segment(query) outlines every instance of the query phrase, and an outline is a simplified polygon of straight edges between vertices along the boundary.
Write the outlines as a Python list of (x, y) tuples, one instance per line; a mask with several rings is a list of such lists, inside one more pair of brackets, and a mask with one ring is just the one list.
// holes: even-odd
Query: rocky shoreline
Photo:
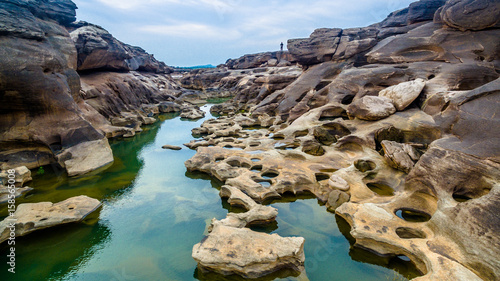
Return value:
[[(242, 207), (245, 212), (228, 214), (225, 219), (211, 221), (206, 238), (193, 247), (192, 255), (201, 270), (214, 271), (224, 275), (236, 274), (248, 278), (256, 278), (286, 268), (307, 279), (305, 271), (304, 238), (255, 232), (249, 226), (273, 223), (279, 213), (267, 203), (288, 195), (310, 194), (349, 224), (356, 246), (386, 257), (408, 257), (423, 275), (415, 280), (500, 280), (500, 196), (500, 118), (500, 3), (487, 0), (423, 0), (412, 3), (408, 8), (393, 12), (382, 22), (363, 28), (342, 29), (326, 28), (315, 30), (309, 38), (288, 40), (288, 52), (274, 52), (246, 55), (213, 69), (186, 72), (175, 79), (169, 76), (174, 70), (141, 49), (119, 41), (101, 27), (85, 22), (76, 22), (75, 4), (68, 0), (10, 0), (0, 5), (0, 95), (0, 159), (2, 171), (16, 168), (16, 198), (29, 191), (30, 169), (51, 164), (65, 170), (69, 176), (79, 176), (108, 166), (115, 160), (107, 139), (134, 136), (142, 126), (155, 123), (158, 113), (176, 113), (186, 119), (200, 119), (206, 114), (198, 107), (210, 98), (232, 98), (227, 102), (212, 107), (211, 112), (221, 116), (207, 121), (191, 132), (198, 138), (184, 145), (197, 151), (185, 164), (188, 171), (204, 172), (223, 182), (219, 195), (233, 205)], [(63, 223), (80, 221), (100, 206), (99, 200), (81, 196), (54, 204), (49, 202), (18, 205), (16, 236)], [(1, 172), (0, 200), (8, 196), (6, 172)], [(5, 241), (9, 231), (5, 221), (0, 224), (1, 242)], [(165, 149), (182, 149), (166, 145)]]

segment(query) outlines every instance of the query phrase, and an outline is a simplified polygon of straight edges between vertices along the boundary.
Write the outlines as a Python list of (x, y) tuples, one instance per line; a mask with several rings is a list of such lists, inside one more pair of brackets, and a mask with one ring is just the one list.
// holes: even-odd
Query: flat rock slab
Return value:
[(23, 236), (37, 230), (43, 229), (63, 224), (82, 221), (88, 215), (101, 206), (100, 201), (86, 196), (77, 196), (55, 204), (50, 202), (30, 203), (20, 204), (15, 212), (13, 216), (9, 216), (0, 223), (0, 243), (6, 241), (10, 236), (10, 227), (11, 223), (15, 223), (15, 236)]
[(182, 148), (182, 147), (171, 145), (166, 145), (162, 146), (163, 149), (176, 150), (181, 150)]
[(192, 256), (198, 263), (200, 268), (217, 272), (224, 275), (237, 274), (246, 278), (256, 278), (261, 277), (284, 268), (290, 268), (299, 271), (303, 270), (303, 266), (305, 259), (304, 251), (303, 250), (305, 239), (301, 237), (290, 237), (284, 238), (276, 234), (269, 234), (257, 232), (244, 228), (237, 228), (221, 225), (217, 225), (207, 237), (193, 247)]

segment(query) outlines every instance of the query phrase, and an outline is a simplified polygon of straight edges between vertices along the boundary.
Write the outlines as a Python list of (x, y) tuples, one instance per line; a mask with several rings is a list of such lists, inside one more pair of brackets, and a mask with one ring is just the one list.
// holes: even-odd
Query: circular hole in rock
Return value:
[(272, 187), (270, 186), (272, 185), (270, 181), (264, 180), (255, 180), (256, 182), (266, 188)]
[(353, 95), (347, 95), (342, 99), (341, 103), (344, 105), (346, 105), (351, 104), (355, 96)]
[(260, 145), (260, 142), (252, 142), (251, 144), (250, 142), (250, 147), (256, 147)]
[(432, 74), (430, 75), (429, 75), (427, 79), (430, 80), (436, 77), (434, 76), (436, 75)]
[(251, 161), (253, 162), (257, 162), (261, 160), (262, 159), (256, 158), (252, 158)]
[(256, 172), (261, 172), (263, 167), (261, 166), (263, 165), (258, 165), (251, 167), (251, 171)]
[(298, 131), (294, 133), (294, 137), (300, 137), (307, 136), (309, 132), (309, 131), (307, 128), (306, 130)]
[(227, 161), (226, 163), (233, 167), (241, 167), (241, 165), (239, 161), (235, 160), (229, 160), (231, 161)]
[(215, 160), (216, 163), (218, 163), (224, 160), (226, 158), (222, 157), (217, 157)]
[(331, 177), (327, 174), (323, 173), (316, 173), (315, 175), (316, 181), (321, 182), (319, 181), (327, 180)]
[(426, 234), (423, 232), (419, 230), (411, 228), (405, 227), (400, 227), (396, 229), (396, 233), (400, 238), (405, 239), (423, 239), (427, 238)]
[(280, 175), (279, 174), (278, 172), (271, 171), (269, 171), (264, 173), (260, 176), (265, 179), (270, 179), (275, 178)]
[(389, 186), (385, 184), (381, 183), (366, 183), (367, 187), (372, 191), (381, 196), (394, 196), (394, 190)]
[(432, 216), (422, 211), (406, 208), (402, 208), (397, 210), (396, 209), (395, 215), (404, 220), (410, 222), (426, 222), (430, 220)]
[(368, 160), (356, 160), (354, 164), (357, 169), (362, 172), (365, 172), (373, 170), (376, 168), (376, 164), (372, 161)]

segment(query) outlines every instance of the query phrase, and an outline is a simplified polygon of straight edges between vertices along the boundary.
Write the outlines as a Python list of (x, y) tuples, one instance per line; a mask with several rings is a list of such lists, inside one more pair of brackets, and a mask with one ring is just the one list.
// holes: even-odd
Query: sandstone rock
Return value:
[(417, 80), (401, 83), (397, 85), (389, 87), (379, 92), (379, 97), (385, 97), (391, 99), (393, 103), (397, 110), (401, 111), (405, 109), (416, 99), (417, 99), (420, 94), (424, 88), (426, 84), (423, 79), (417, 79)]
[(180, 116), (182, 118), (191, 119), (196, 120), (194, 119), (199, 119), (205, 117), (205, 112), (196, 107), (185, 107), (184, 109), (183, 107)]
[(335, 212), (335, 210), (343, 204), (349, 201), (350, 197), (346, 192), (343, 192), (339, 190), (333, 190), (329, 195), (328, 200), (326, 204), (327, 210), (330, 212)]
[[(9, 198), (12, 194), (10, 191), (12, 190), (6, 187), (7, 186), (0, 185), (0, 204), (9, 203), (7, 202), (13, 198)], [(30, 191), (34, 189), (33, 188), (27, 187), (16, 187), (15, 190), (14, 197), (17, 198)]]
[[(24, 186), (25, 183), (31, 181), (32, 179), (31, 175), (31, 171), (26, 167), (25, 166), (21, 166), (13, 169), (15, 171), (14, 174), (14, 178), (16, 187), (20, 187)], [(0, 172), (0, 184), (7, 185), (9, 178), (9, 173), (5, 170)]]
[(315, 127), (313, 131), (313, 134), (316, 140), (320, 142), (322, 144), (327, 146), (331, 145), (337, 141), (336, 137), (330, 134), (327, 130), (322, 127)]
[(0, 123), (0, 161), (7, 163), (9, 167), (25, 166), (32, 168), (57, 163), (55, 155), (75, 146), (102, 139), (103, 135), (99, 132), (86, 120), (77, 104), (80, 100), (80, 80), (76, 72), (77, 56), (74, 44), (64, 26), (75, 19), (75, 6), (71, 1), (10, 1), (1, 5), (3, 12), (0, 18), (2, 28), (0, 44), (0, 75), (2, 82), (0, 86)]
[(321, 145), (321, 144), (314, 140), (307, 140), (309, 141), (305, 141), (302, 145), (302, 151), (308, 154), (315, 156), (321, 156), (325, 154), (325, 151)]
[(65, 150), (62, 154), (58, 156), (61, 165), (65, 167), (70, 177), (81, 175), (106, 166), (114, 162), (113, 154), (107, 139), (105, 139), (82, 143)]
[(182, 147), (170, 145), (166, 145), (162, 146), (162, 149), (177, 150), (181, 150), (182, 148)]
[(75, 44), (78, 52), (78, 70), (83, 71), (94, 70), (133, 71), (137, 70), (158, 73), (169, 73), (173, 71), (162, 62), (157, 61), (154, 57), (138, 47), (131, 46), (123, 43), (114, 38), (108, 31), (99, 26), (84, 22), (77, 22), (72, 25), (70, 29), (71, 33), (71, 37)]
[(101, 204), (98, 200), (84, 196), (77, 196), (58, 203), (45, 202), (39, 203), (28, 203), (20, 204), (13, 216), (9, 216), (0, 223), (0, 243), (6, 241), (10, 235), (9, 223), (15, 223), (15, 236), (23, 236), (34, 231), (63, 224), (81, 221), (89, 214), (96, 210)]
[(271, 60), (267, 61), (267, 66), (272, 67), (276, 67), (278, 64), (278, 60), (276, 59), (269, 59)]
[(396, 142), (384, 140), (381, 144), (384, 150), (384, 155), (389, 165), (396, 169), (401, 170), (408, 174), (412, 168), (413, 168), (415, 164), (410, 156), (406, 151), (411, 151), (412, 156), (417, 154), (411, 146), (407, 144), (400, 144)]
[(498, 1), (490, 0), (467, 0), (463, 1), (455, 0), (448, 0), (439, 12), (439, 16), (442, 21), (449, 26), (459, 29), (463, 31), (468, 30), (481, 30), (494, 27), (499, 29), (500, 25), (500, 4)]
[[(304, 243), (304, 239), (299, 237), (284, 238), (274, 234), (270, 234), (255, 232), (248, 229), (242, 229), (218, 225), (212, 231), (201, 243), (194, 245), (192, 255), (198, 263), (199, 267), (220, 273), (226, 275), (233, 274), (237, 274), (247, 278), (254, 278), (261, 277), (283, 268), (288, 268), (298, 271), (302, 270), (305, 258), (303, 250)], [(251, 241), (251, 246), (248, 245), (249, 241)]]
[(373, 121), (383, 119), (395, 113), (396, 109), (393, 104), (391, 99), (384, 97), (366, 96), (362, 98), (355, 101), (348, 107), (347, 112), (349, 116), (359, 118), (359, 119)]
[(328, 183), (331, 188), (338, 189), (342, 191), (348, 191), (349, 189), (350, 188), (348, 183), (342, 178), (336, 175), (332, 175), (329, 180)]
[(170, 113), (179, 112), (181, 111), (181, 107), (179, 104), (172, 102), (163, 102), (159, 104), (159, 109), (161, 113)]
[[(257, 68), (263, 64), (267, 63), (271, 60), (276, 60), (276, 64), (274, 66), (279, 62), (283, 60), (292, 61), (292, 57), (289, 53), (285, 51), (286, 52), (270, 52), (254, 54), (248, 54), (241, 57), (237, 59), (230, 59), (226, 61), (225, 65), (230, 69), (246, 69)], [(270, 66), (272, 65), (267, 64)]]

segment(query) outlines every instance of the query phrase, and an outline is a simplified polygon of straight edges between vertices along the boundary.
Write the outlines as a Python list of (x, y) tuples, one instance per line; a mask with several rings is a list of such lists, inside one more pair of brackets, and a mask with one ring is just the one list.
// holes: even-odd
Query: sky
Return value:
[(125, 43), (141, 47), (169, 66), (190, 66), (210, 64), (217, 65), (223, 63), (230, 58), (237, 58), (245, 54), (279, 50), (280, 42), (284, 42), (286, 49), (286, 40), (293, 38), (306, 38), (317, 28), (339, 28), (362, 27), (381, 21), (391, 12), (408, 6), (413, 0), (325, 0), (309, 1), (287, 0), (126, 0), (72, 0), (78, 5), (77, 16), (78, 20), (82, 20), (99, 25), (108, 30), (116, 38)]

